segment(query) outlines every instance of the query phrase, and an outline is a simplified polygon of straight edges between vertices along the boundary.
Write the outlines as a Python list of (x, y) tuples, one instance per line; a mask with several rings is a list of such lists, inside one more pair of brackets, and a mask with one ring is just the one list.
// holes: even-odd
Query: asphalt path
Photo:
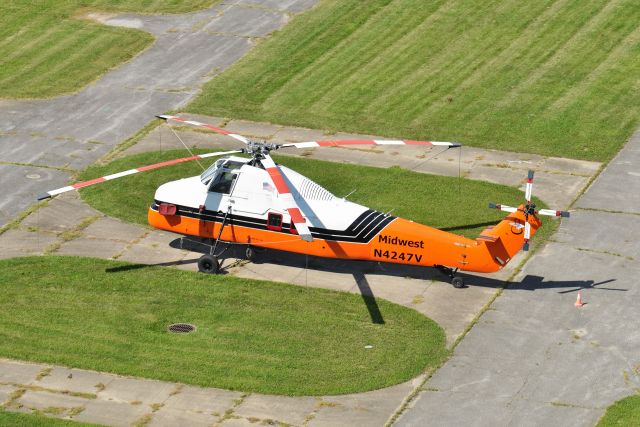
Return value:
[[(530, 260), (516, 280), (495, 302), (455, 350), (455, 354), (427, 383), (396, 425), (403, 426), (445, 425), (502, 426), (550, 425), (561, 426), (593, 426), (612, 402), (640, 391), (640, 288), (637, 283), (640, 268), (640, 130), (578, 201), (572, 217), (564, 221), (552, 241)], [(573, 306), (579, 290), (585, 305), (580, 308)]]
[(177, 15), (119, 15), (103, 19), (104, 24), (138, 28), (151, 32), (156, 38), (154, 45), (129, 62), (108, 73), (76, 94), (45, 100), (0, 100), (0, 190), (3, 196), (0, 202), (0, 226), (6, 224), (18, 213), (33, 203), (37, 195), (47, 190), (67, 185), (73, 170), (83, 169), (144, 126), (157, 114), (183, 106), (196, 95), (201, 85), (245, 54), (253, 44), (253, 38), (265, 36), (284, 25), (293, 13), (304, 11), (315, 4), (317, 0), (237, 0), (220, 3), (204, 11)]

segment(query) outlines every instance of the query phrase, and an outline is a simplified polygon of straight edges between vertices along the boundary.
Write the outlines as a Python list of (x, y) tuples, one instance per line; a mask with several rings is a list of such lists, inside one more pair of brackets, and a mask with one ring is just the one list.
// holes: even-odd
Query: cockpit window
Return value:
[(233, 183), (237, 176), (237, 174), (229, 170), (222, 169), (220, 173), (216, 174), (209, 189), (210, 192), (214, 192), (226, 194), (229, 194), (231, 191)]
[(211, 184), (222, 173), (241, 168), (244, 163), (231, 160), (222, 158), (224, 159), (219, 159), (215, 162), (206, 170), (200, 175), (201, 182), (205, 185)]
[(201, 182), (205, 185), (208, 185), (211, 181), (212, 178), (218, 170), (224, 163), (226, 159), (219, 159), (215, 162), (200, 175)]

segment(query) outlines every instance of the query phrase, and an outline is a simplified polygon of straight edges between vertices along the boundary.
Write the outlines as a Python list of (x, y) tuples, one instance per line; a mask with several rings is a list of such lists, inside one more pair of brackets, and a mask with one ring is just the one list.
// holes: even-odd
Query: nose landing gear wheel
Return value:
[(211, 255), (204, 255), (199, 258), (198, 263), (198, 270), (203, 273), (211, 274), (215, 274), (218, 272), (220, 265), (218, 260), (215, 256)]

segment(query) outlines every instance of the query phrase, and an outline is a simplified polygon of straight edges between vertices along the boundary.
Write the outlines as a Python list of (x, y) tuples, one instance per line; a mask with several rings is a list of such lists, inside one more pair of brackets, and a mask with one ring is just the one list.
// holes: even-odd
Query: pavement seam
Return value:
[(16, 162), (0, 161), (0, 165), (16, 166), (25, 167), (30, 167), (46, 169), (54, 170), (71, 173), (76, 173), (78, 170), (66, 167), (47, 166), (49, 165), (28, 163)]
[(0, 385), (8, 385), (13, 386), (26, 391), (42, 391), (54, 394), (66, 395), (70, 396), (83, 398), (89, 400), (93, 400), (97, 398), (97, 394), (93, 393), (77, 392), (65, 389), (61, 390), (30, 384), (22, 384), (10, 381), (0, 381)]
[(242, 419), (244, 418), (234, 414), (235, 410), (252, 394), (250, 393), (244, 393), (238, 398), (233, 400), (233, 405), (222, 414), (219, 418), (213, 425), (216, 427), (220, 427), (226, 420), (233, 419)]
[(69, 229), (58, 234), (59, 240), (53, 243), (44, 249), (43, 255), (48, 255), (57, 252), (64, 243), (74, 240), (82, 236), (82, 231), (90, 225), (95, 222), (99, 219), (103, 217), (103, 215), (92, 215), (83, 219), (75, 226)]
[(482, 316), (491, 308), (491, 306), (509, 285), (516, 276), (520, 273), (527, 262), (544, 244), (539, 244), (534, 246), (522, 260), (514, 269), (512, 273), (496, 291), (490, 300), (482, 307), (478, 313), (461, 334), (456, 339), (450, 348), (448, 357), (438, 365), (425, 372), (426, 376), (424, 380), (418, 385), (414, 389), (403, 401), (401, 404), (391, 416), (385, 424), (385, 427), (390, 427), (401, 417), (411, 404), (422, 391), (425, 391), (424, 386), (431, 378), (435, 372), (436, 372), (454, 356), (455, 349), (458, 345), (479, 321)]
[(40, 209), (48, 205), (51, 199), (36, 203), (20, 213), (10, 222), (0, 228), (0, 235), (11, 229), (18, 228), (22, 222), (26, 218)]
[(576, 207), (575, 210), (583, 211), (602, 212), (602, 213), (617, 214), (629, 215), (640, 216), (640, 212), (631, 212), (614, 210), (610, 209), (598, 208), (580, 207)]
[(292, 13), (285, 10), (275, 8), (261, 5), (256, 3), (236, 3), (232, 6), (245, 9), (262, 10), (264, 11), (287, 16), (291, 15)]
[[(574, 247), (575, 250), (579, 251), (588, 252), (606, 255), (623, 258), (629, 260), (629, 261), (633, 261), (636, 259), (631, 256), (626, 255), (618, 253), (602, 250), (598, 250), (586, 248), (578, 247)], [(562, 242), (558, 242), (556, 243), (560, 243)]]
[(117, 254), (112, 257), (114, 260), (119, 258), (134, 245), (138, 243), (146, 237), (151, 234), (152, 230), (146, 230), (141, 236), (128, 242), (127, 243), (121, 252)]

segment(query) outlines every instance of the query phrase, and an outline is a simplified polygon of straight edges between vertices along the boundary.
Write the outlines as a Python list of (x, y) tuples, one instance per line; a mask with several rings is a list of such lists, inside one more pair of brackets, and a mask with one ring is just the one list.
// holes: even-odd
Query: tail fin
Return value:
[[(527, 244), (529, 239), (536, 233), (537, 229), (541, 226), (541, 222), (535, 214), (525, 214), (526, 205), (521, 205), (512, 212), (495, 226), (485, 229), (476, 240), (484, 242), (486, 247), (490, 254), (493, 261), (499, 264), (500, 268), (506, 265), (520, 249)], [(529, 228), (528, 237), (525, 237), (525, 228)]]

